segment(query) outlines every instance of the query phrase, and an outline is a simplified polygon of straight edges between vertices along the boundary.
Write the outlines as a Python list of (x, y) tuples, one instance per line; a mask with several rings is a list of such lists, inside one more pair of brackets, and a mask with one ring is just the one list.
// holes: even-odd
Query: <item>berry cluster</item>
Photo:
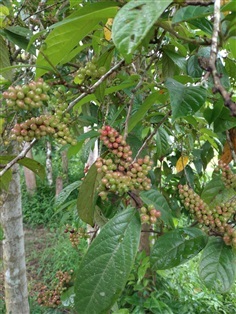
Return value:
[(222, 181), (223, 181), (227, 189), (228, 188), (236, 188), (236, 174), (233, 173), (229, 165), (226, 164), (220, 160), (219, 160), (217, 169), (215, 170), (220, 170), (221, 172), (222, 177)]
[(155, 206), (151, 204), (146, 207), (144, 206), (142, 206), (140, 210), (141, 212), (140, 216), (141, 218), (142, 223), (148, 223), (153, 224), (157, 222), (157, 219), (161, 217), (161, 213), (160, 210), (155, 209)]
[(29, 110), (42, 107), (43, 103), (43, 101), (46, 101), (50, 98), (47, 94), (50, 88), (48, 84), (44, 82), (42, 78), (41, 78), (36, 81), (32, 81), (28, 84), (22, 85), (23, 86), (18, 85), (14, 87), (15, 86), (10, 86), (7, 91), (3, 92), (3, 96), (6, 100), (6, 102), (7, 106), (15, 110)]
[(235, 214), (236, 201), (235, 197), (231, 199), (227, 202), (223, 204), (215, 206), (214, 208), (210, 208), (200, 197), (200, 196), (193, 191), (188, 185), (179, 185), (179, 189), (180, 197), (185, 207), (198, 222), (202, 227), (202, 229), (211, 235), (221, 236), (226, 244), (236, 247), (236, 231), (234, 228), (231, 220)]
[(106, 73), (106, 69), (104, 66), (98, 67), (96, 64), (96, 58), (92, 58), (92, 60), (86, 63), (85, 67), (81, 67), (77, 72), (77, 75), (75, 79), (75, 83), (82, 83), (85, 79), (90, 77), (93, 79), (99, 78), (100, 77)]
[(71, 272), (65, 272), (59, 271), (56, 273), (56, 277), (58, 281), (59, 281), (54, 290), (50, 290), (45, 286), (41, 287), (37, 300), (40, 305), (49, 307), (54, 308), (61, 304), (61, 300), (60, 297), (63, 291), (65, 291), (71, 282), (73, 270), (69, 271)]
[(86, 239), (90, 238), (85, 229), (86, 228), (79, 228), (79, 229), (72, 227), (68, 225), (66, 225), (66, 230), (65, 228), (64, 233), (70, 233), (69, 238), (72, 245), (72, 247), (76, 248), (79, 245), (80, 241), (81, 238)]
[(47, 135), (52, 135), (60, 144), (64, 145), (68, 143), (72, 145), (76, 145), (76, 141), (71, 135), (69, 129), (65, 123), (61, 123), (59, 119), (54, 115), (42, 115), (37, 117), (33, 117), (29, 119), (24, 122), (15, 124), (11, 132), (11, 139), (16, 140), (21, 143), (22, 141), (29, 142), (34, 138), (39, 139)]
[(151, 187), (151, 182), (147, 175), (151, 169), (152, 163), (149, 156), (145, 156), (144, 159), (140, 158), (135, 162), (133, 161), (130, 147), (119, 133), (113, 128), (109, 126), (103, 126), (100, 132), (100, 138), (111, 153), (109, 157), (106, 159), (99, 157), (95, 163), (98, 173), (102, 173), (102, 178), (98, 188), (100, 197), (104, 200), (107, 199), (108, 192), (112, 192), (117, 194), (120, 196), (129, 191), (136, 190), (149, 190)]

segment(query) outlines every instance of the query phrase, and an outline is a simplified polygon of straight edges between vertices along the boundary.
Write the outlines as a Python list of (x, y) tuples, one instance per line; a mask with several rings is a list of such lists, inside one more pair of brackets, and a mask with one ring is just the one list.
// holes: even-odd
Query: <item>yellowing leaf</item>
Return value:
[[(226, 164), (229, 164), (231, 162), (232, 158), (232, 153), (230, 145), (228, 142), (229, 141), (226, 141), (222, 154), (220, 158), (220, 160)], [(229, 130), (229, 135), (232, 147), (234, 148), (234, 152), (236, 153), (236, 128), (233, 128)]]
[(183, 170), (189, 162), (189, 157), (187, 156), (181, 156), (178, 160), (176, 164), (176, 168), (177, 172), (179, 172)]
[(109, 18), (106, 23), (104, 29), (104, 36), (107, 41), (110, 41), (111, 39), (112, 34), (111, 29), (111, 27), (113, 23), (113, 19), (111, 18)]

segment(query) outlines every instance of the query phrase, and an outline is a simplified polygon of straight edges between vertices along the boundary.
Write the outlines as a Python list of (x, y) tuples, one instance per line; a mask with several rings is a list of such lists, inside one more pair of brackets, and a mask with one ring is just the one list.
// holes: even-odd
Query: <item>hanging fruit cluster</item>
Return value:
[(140, 210), (141, 212), (140, 216), (141, 218), (141, 222), (144, 223), (148, 223), (153, 224), (157, 222), (157, 219), (161, 217), (161, 211), (154, 208), (156, 207), (152, 204), (151, 204), (147, 206), (142, 206)]
[(30, 110), (36, 108), (40, 108), (43, 106), (43, 102), (49, 100), (49, 97), (47, 93), (48, 92), (50, 88), (48, 84), (44, 82), (42, 78), (41, 78), (36, 81), (32, 81), (28, 84), (27, 84), (20, 86), (21, 85), (14, 86), (10, 86), (7, 91), (3, 92), (3, 98), (7, 99), (6, 100), (6, 103), (8, 107), (13, 109), (14, 110)]
[(217, 169), (215, 170), (221, 171), (222, 179), (227, 189), (228, 188), (232, 188), (236, 189), (236, 174), (233, 173), (229, 165), (228, 165), (220, 160), (219, 160)]
[(71, 135), (70, 131), (66, 124), (60, 121), (56, 115), (42, 115), (37, 117), (33, 117), (29, 119), (24, 122), (15, 124), (11, 132), (11, 139), (16, 140), (21, 143), (24, 141), (29, 142), (33, 140), (34, 138), (39, 139), (43, 137), (48, 135), (52, 135), (60, 144), (64, 145), (68, 143), (74, 146), (77, 142)]
[(66, 225), (66, 230), (65, 228), (64, 233), (69, 233), (69, 238), (72, 245), (72, 247), (76, 248), (79, 244), (80, 243), (80, 239), (88, 239), (90, 237), (87, 233), (85, 229), (86, 228), (81, 228), (77, 229), (77, 228)]
[(82, 67), (77, 71), (76, 76), (74, 80), (74, 82), (79, 84), (83, 82), (86, 78), (90, 78), (95, 79), (99, 78), (106, 73), (106, 69), (104, 66), (98, 67), (96, 63), (97, 62), (96, 58), (92, 58), (92, 60), (86, 63), (85, 67)]
[(119, 132), (110, 126), (103, 126), (100, 131), (100, 138), (103, 142), (110, 152), (110, 156), (106, 159), (101, 157), (98, 158), (95, 164), (99, 173), (102, 173), (102, 178), (98, 188), (101, 199), (106, 200), (109, 192), (113, 192), (120, 196), (129, 191), (136, 190), (149, 190), (151, 187), (151, 180), (147, 177), (148, 173), (151, 169), (152, 163), (149, 156), (145, 156), (144, 158), (140, 158), (134, 162), (132, 158), (132, 152), (129, 146)]
[[(36, 81), (32, 81), (27, 84), (20, 86), (10, 86), (3, 94), (3, 96), (6, 100), (6, 106), (14, 110), (25, 110), (24, 114), (18, 117), (20, 122), (16, 123), (11, 130), (11, 140), (15, 140), (21, 143), (24, 141), (29, 142), (35, 138), (38, 139), (48, 135), (52, 136), (56, 139), (58, 143), (63, 145), (68, 144), (74, 145), (77, 143), (71, 134), (68, 124), (70, 123), (71, 118), (69, 113), (63, 113), (67, 107), (67, 103), (59, 103), (62, 101), (56, 97), (47, 95), (51, 87), (40, 78)], [(55, 102), (56, 99), (55, 108), (53, 108), (53, 114), (48, 113), (39, 115), (40, 111), (46, 111), (43, 105), (49, 107), (51, 102)], [(36, 109), (36, 117), (32, 116), (31, 110)], [(31, 116), (26, 121), (22, 120), (27, 116)]]
[(179, 189), (180, 197), (186, 209), (190, 212), (192, 217), (197, 220), (202, 229), (211, 235), (221, 236), (226, 244), (226, 245), (230, 245), (236, 248), (236, 229), (233, 228), (235, 224), (234, 219), (236, 212), (236, 197), (232, 198), (223, 204), (221, 204), (212, 208), (203, 201), (198, 194), (197, 194), (187, 185), (179, 185)]
[(73, 270), (69, 271), (71, 272), (65, 272), (59, 271), (56, 273), (56, 277), (58, 281), (59, 281), (54, 290), (50, 290), (45, 286), (41, 287), (37, 300), (40, 305), (48, 307), (54, 308), (61, 304), (61, 295), (69, 286), (71, 282)]

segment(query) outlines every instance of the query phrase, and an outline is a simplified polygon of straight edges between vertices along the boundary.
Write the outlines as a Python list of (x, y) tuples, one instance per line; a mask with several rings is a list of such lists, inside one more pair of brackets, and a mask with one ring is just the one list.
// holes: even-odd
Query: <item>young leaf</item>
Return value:
[(202, 254), (199, 266), (199, 273), (200, 277), (204, 283), (209, 289), (213, 289), (220, 293), (224, 293), (228, 291), (235, 282), (236, 270), (236, 257), (235, 253), (232, 248), (226, 245), (223, 240), (219, 237), (210, 237), (209, 241)]
[[(117, 11), (117, 6), (113, 3), (96, 3), (92, 4), (89, 4), (79, 9), (61, 22), (60, 22), (55, 25), (53, 30), (46, 39), (44, 47), (42, 47), (36, 63), (38, 65), (45, 66), (55, 66), (65, 60), (65, 56), (71, 54), (71, 58), (73, 55), (71, 53), (80, 41), (88, 34), (95, 29), (96, 29), (99, 22), (105, 19), (114, 17)], [(36, 78), (41, 76), (48, 71), (42, 69), (37, 69)], [(67, 57), (67, 62), (70, 61)]]
[(154, 245), (151, 253), (150, 260), (152, 268), (160, 270), (161, 269), (166, 269), (171, 268), (177, 266), (186, 262), (192, 258), (196, 255), (204, 248), (207, 243), (208, 236), (198, 228), (190, 228), (176, 229), (171, 231), (159, 237)]
[(144, 0), (136, 1), (132, 0), (123, 6), (117, 14), (114, 20), (112, 30), (112, 34), (114, 43), (119, 51), (125, 56), (131, 54), (139, 45), (145, 37), (154, 24), (172, 1), (150, 0), (148, 1)]
[(79, 217), (85, 222), (91, 225), (95, 224), (94, 223), (94, 213), (97, 197), (98, 197), (98, 193), (97, 189), (99, 182), (101, 179), (101, 174), (97, 173), (97, 169), (94, 163), (89, 170), (80, 188), (78, 197), (77, 202), (77, 206)]
[(125, 285), (133, 265), (138, 248), (141, 230), (141, 224), (137, 212), (134, 208), (130, 208), (115, 216), (104, 226), (89, 248), (80, 265), (76, 276), (75, 285), (75, 305), (76, 309), (79, 314), (98, 314), (107, 313), (117, 299)]
[(177, 118), (189, 115), (191, 115), (198, 111), (204, 103), (206, 98), (206, 90), (203, 88), (199, 86), (186, 86), (180, 83), (173, 79), (168, 78), (170, 79), (167, 79), (165, 84), (169, 91), (170, 95), (170, 99), (172, 111), (172, 116), (174, 121)]
[(172, 227), (173, 229), (174, 227), (173, 221), (172, 219), (171, 210), (166, 200), (162, 194), (158, 191), (154, 189), (151, 189), (151, 190), (139, 193), (142, 200), (145, 204), (150, 205), (152, 204), (156, 207), (154, 208), (161, 211), (161, 218), (167, 225)]

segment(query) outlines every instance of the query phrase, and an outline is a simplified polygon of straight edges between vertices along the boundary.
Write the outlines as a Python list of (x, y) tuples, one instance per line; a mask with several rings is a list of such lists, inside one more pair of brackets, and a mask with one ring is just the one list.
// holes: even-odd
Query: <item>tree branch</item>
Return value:
[(84, 92), (79, 96), (71, 102), (70, 103), (65, 111), (66, 112), (70, 111), (78, 102), (88, 95), (94, 92), (95, 89), (99, 86), (114, 72), (121, 66), (123, 65), (124, 61), (124, 59), (123, 58), (120, 62), (115, 65), (107, 72), (95, 83), (92, 86), (88, 88), (88, 90)]
[(219, 92), (223, 98), (225, 106), (229, 108), (230, 111), (232, 116), (236, 116), (236, 104), (231, 98), (231, 94), (227, 92), (227, 91), (222, 84), (220, 80), (220, 75), (217, 71), (216, 65), (218, 49), (218, 37), (220, 30), (220, 0), (215, 0), (214, 7), (214, 21), (212, 38), (211, 49), (210, 57), (209, 62), (209, 70), (211, 73), (213, 78), (214, 84), (214, 93)]
[(17, 156), (7, 164), (4, 168), (0, 173), (0, 177), (1, 177), (16, 163), (21, 159), (23, 159), (26, 155), (27, 153), (32, 147), (36, 141), (36, 139), (34, 139), (26, 146), (25, 147), (19, 154), (18, 156)]

